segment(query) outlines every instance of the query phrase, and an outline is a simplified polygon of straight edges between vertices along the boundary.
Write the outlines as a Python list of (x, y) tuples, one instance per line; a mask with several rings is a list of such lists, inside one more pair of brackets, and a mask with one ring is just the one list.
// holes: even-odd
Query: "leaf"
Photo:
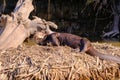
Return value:
[(94, 2), (95, 1), (97, 0), (87, 0), (86, 5), (88, 5)]

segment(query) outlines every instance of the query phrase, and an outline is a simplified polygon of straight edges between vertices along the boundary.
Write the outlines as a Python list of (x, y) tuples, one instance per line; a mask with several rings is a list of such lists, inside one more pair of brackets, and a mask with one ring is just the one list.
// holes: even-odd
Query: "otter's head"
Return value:
[(42, 41), (46, 34), (45, 33), (41, 31), (42, 32), (35, 32), (34, 37), (33, 35), (33, 39), (36, 43), (40, 43)]

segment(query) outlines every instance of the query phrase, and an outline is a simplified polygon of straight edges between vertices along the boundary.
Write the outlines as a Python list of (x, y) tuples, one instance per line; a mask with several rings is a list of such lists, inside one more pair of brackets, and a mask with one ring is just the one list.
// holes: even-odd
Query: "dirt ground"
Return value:
[[(12, 48), (6, 51), (0, 51), (0, 80), (119, 80), (120, 78), (120, 65), (116, 63), (111, 61), (101, 60), (97, 57), (93, 57), (85, 53), (77, 52), (76, 52), (71, 48), (67, 46), (58, 46), (60, 47), (52, 46), (40, 46), (35, 44), (31, 45), (25, 44), (23, 44), (16, 49), (12, 49)], [(120, 56), (120, 47), (116, 47), (111, 45), (112, 44), (104, 43), (99, 43), (95, 42), (97, 43), (92, 43), (92, 44), (96, 50), (97, 49), (100, 52), (106, 54), (111, 54), (115, 56)]]

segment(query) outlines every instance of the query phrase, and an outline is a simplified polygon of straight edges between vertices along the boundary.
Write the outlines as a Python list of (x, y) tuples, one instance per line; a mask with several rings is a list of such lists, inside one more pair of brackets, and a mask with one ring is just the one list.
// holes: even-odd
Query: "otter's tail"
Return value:
[(112, 61), (117, 63), (120, 64), (120, 57), (111, 55), (109, 54), (103, 54), (99, 52), (93, 48), (92, 48), (88, 51), (87, 51), (90, 55), (95, 56), (97, 56), (101, 59)]

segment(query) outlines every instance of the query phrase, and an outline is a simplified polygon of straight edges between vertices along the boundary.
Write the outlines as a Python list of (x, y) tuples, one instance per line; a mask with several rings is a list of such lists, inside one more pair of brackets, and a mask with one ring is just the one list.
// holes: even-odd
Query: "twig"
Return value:
[(16, 78), (21, 77), (21, 78), (26, 77), (28, 77), (36, 73), (37, 72), (41, 71), (40, 70), (38, 67), (35, 71), (28, 74), (25, 74), (17, 75)]
[(74, 67), (77, 62), (74, 62), (71, 67), (71, 70), (68, 77), (68, 80), (71, 80), (72, 74), (74, 70)]
[(71, 66), (52, 66), (51, 69), (62, 69), (60, 68), (64, 69), (67, 68), (71, 68)]
[(48, 58), (44, 60), (44, 62), (41, 66), (41, 68), (38, 72), (33, 75), (34, 76), (35, 76), (41, 72), (46, 64), (46, 63), (49, 59), (51, 56), (48, 57)]
[(100, 60), (98, 56), (97, 58), (96, 65), (99, 66), (100, 62)]
[(13, 63), (17, 61), (16, 60), (21, 56), (21, 53), (19, 53), (17, 57), (13, 60)]
[(18, 66), (14, 68), (7, 68), (0, 70), (0, 74), (5, 73), (13, 69), (17, 68), (17, 69), (26, 67), (30, 67), (27, 65), (21, 65), (23, 66)]

